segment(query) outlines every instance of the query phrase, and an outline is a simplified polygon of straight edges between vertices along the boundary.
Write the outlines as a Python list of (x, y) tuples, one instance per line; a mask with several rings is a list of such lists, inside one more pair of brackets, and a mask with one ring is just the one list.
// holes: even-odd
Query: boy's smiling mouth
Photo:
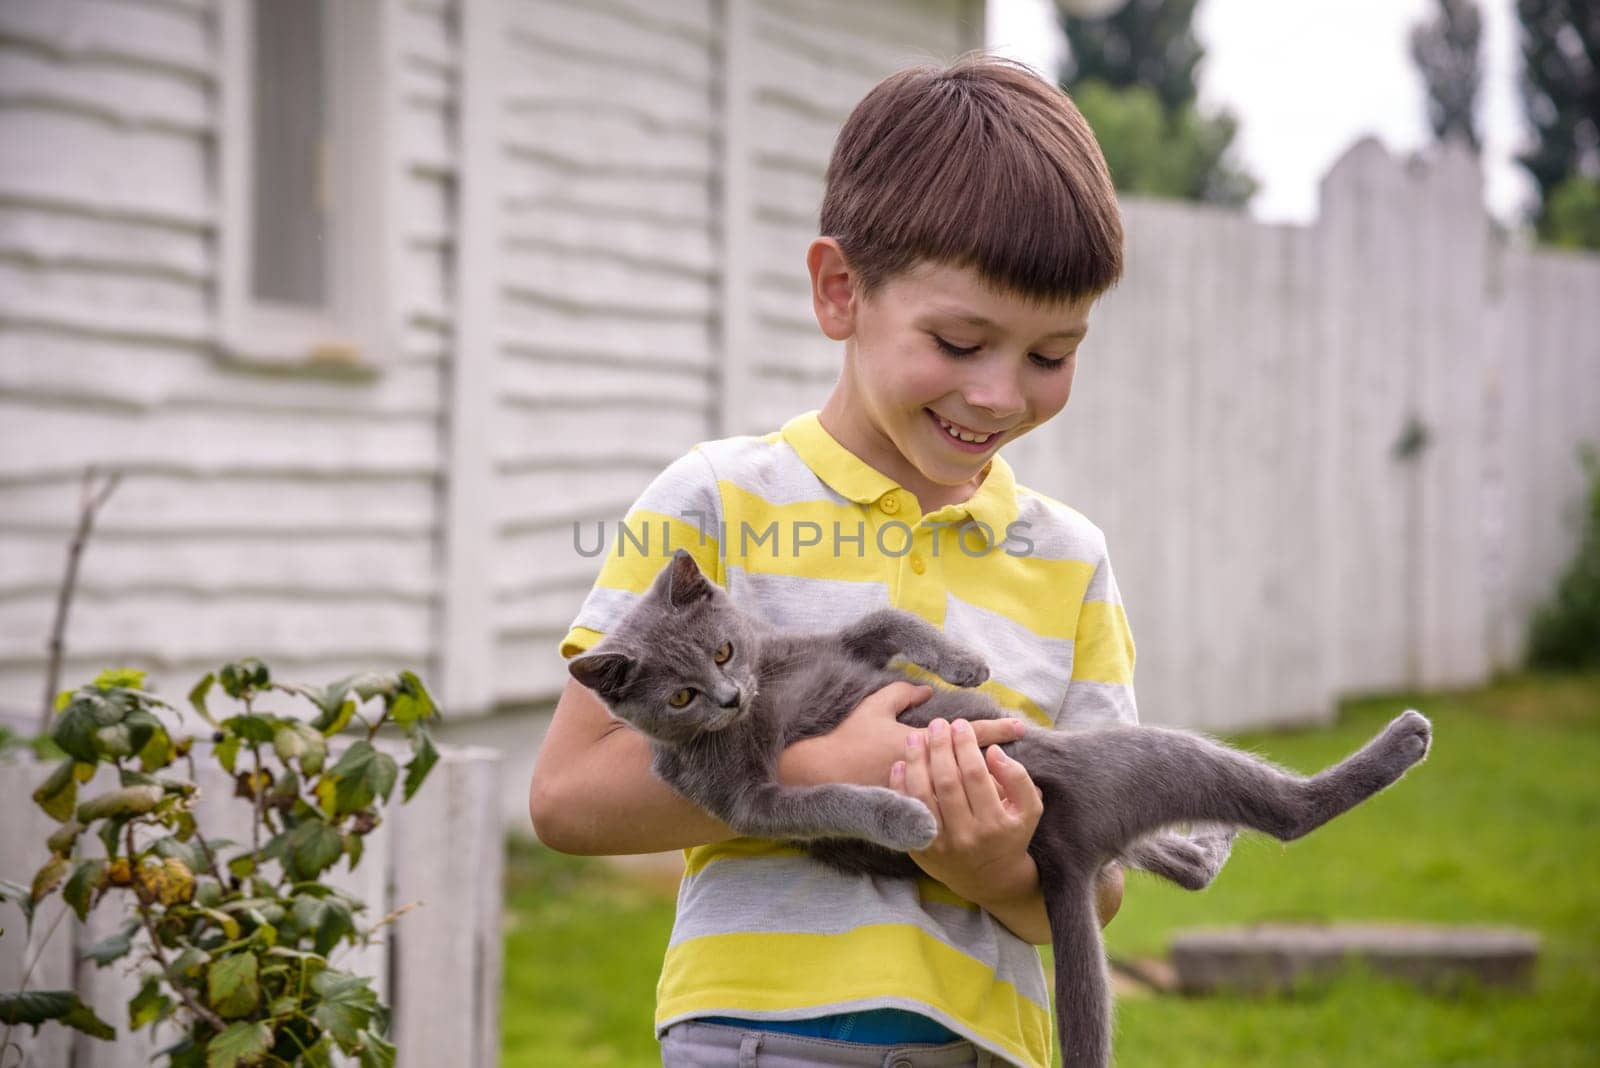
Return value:
[(980, 452), (985, 451), (994, 444), (995, 440), (1000, 436), (1000, 432), (979, 432), (948, 421), (930, 409), (926, 409), (933, 420), (940, 428), (946, 440), (952, 444), (967, 451)]

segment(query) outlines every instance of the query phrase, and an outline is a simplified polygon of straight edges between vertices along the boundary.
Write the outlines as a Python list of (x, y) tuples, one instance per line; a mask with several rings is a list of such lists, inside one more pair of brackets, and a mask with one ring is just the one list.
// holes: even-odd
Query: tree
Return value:
[(1413, 27), (1410, 42), (1412, 58), (1419, 68), (1426, 86), (1428, 118), (1437, 140), (1443, 142), (1453, 138), (1463, 139), (1477, 155), (1482, 149), (1476, 121), (1476, 103), (1482, 79), (1481, 64), (1482, 15), (1473, 0), (1438, 0), (1438, 11), (1432, 19)]
[(1063, 65), (1061, 80), (1097, 134), (1117, 189), (1124, 191), (1243, 207), (1258, 188), (1254, 178), (1231, 161), (1229, 151), (1238, 129), (1237, 119), (1227, 111), (1203, 115), (1196, 106), (1196, 70), (1205, 53), (1190, 26), (1198, 0), (1130, 0), (1108, 16), (1090, 17), (1069, 13), (1066, 0), (1058, 0), (1058, 19), (1068, 39), (1070, 53)]
[[(1578, 233), (1595, 231), (1597, 223), (1585, 219), (1581, 205), (1595, 201), (1584, 193), (1583, 183), (1600, 180), (1600, 5), (1562, 0), (1517, 0), (1517, 14), (1521, 24), (1523, 65), (1521, 91), (1524, 109), (1534, 135), (1534, 145), (1517, 158), (1538, 185), (1539, 199), (1536, 220), (1541, 238), (1552, 241), (1564, 236), (1555, 229), (1560, 222), (1564, 230), (1576, 224)], [(1559, 199), (1562, 211), (1556, 213), (1557, 191), (1575, 179), (1579, 184)]]
[(1152, 89), (1160, 101), (1164, 112), (1171, 115), (1194, 103), (1196, 95), (1195, 71), (1205, 52), (1192, 31), (1191, 22), (1198, 0), (1131, 0), (1114, 13), (1100, 18), (1079, 17), (1062, 12), (1057, 15), (1071, 47), (1063, 72), (1062, 82), (1069, 90), (1091, 80), (1120, 90), (1143, 86)]

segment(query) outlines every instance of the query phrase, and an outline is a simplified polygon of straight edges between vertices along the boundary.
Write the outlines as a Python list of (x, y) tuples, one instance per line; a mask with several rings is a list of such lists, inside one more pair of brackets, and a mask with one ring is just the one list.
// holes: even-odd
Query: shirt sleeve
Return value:
[(1102, 554), (1084, 596), (1076, 624), (1072, 675), (1057, 723), (1064, 728), (1138, 724), (1138, 715), (1133, 684), (1135, 647), (1108, 555)]
[(685, 549), (693, 555), (704, 574), (725, 585), (719, 540), (723, 513), (717, 479), (708, 458), (698, 448), (677, 459), (656, 477), (631, 506), (625, 518), (616, 524), (605, 523), (606, 543), (599, 574), (558, 650), (564, 659), (587, 651), (636, 604), (677, 549)]

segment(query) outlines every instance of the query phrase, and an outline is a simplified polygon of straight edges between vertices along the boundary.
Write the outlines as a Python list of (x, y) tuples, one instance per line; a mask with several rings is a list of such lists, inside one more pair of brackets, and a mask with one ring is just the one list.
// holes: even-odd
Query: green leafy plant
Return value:
[(1534, 667), (1562, 669), (1600, 667), (1600, 453), (1592, 446), (1585, 446), (1579, 455), (1589, 479), (1577, 554), (1558, 583), (1554, 596), (1536, 612), (1530, 632), (1529, 660)]
[[(106, 671), (94, 683), (60, 695), (50, 736), (60, 760), (32, 797), (60, 826), (48, 840), (50, 856), (27, 887), (0, 881), (0, 897), (20, 905), (31, 929), (37, 904), (58, 890), (81, 922), (108, 897), (131, 902), (130, 919), (85, 954), (102, 967), (132, 955), (140, 963), (143, 982), (128, 1006), (131, 1029), (173, 1020), (182, 1036), (163, 1051), (171, 1068), (224, 1068), (235, 1065), (328, 1065), (337, 1050), (368, 1068), (394, 1065), (396, 1048), (385, 1039), (389, 1014), (366, 977), (336, 969), (329, 957), (341, 944), (361, 946), (406, 909), (363, 925), (364, 902), (321, 880), (343, 859), (354, 869), (402, 773), (397, 761), (375, 742), (384, 725), (394, 725), (410, 741), (411, 759), (404, 765), (403, 799), (410, 801), (440, 757), (426, 726), (439, 713), (415, 674), (356, 676), (319, 689), (274, 681), (264, 663), (243, 660), (202, 678), (188, 701), (210, 728), (210, 756), (235, 780), (234, 796), (251, 806), (251, 840), (244, 844), (207, 834), (194, 815), (200, 792), (195, 756), (206, 749), (194, 736), (173, 737), (159, 712), (182, 713), (145, 688), (142, 672)], [(0, 992), (0, 1023), (7, 1025), (2, 1055), (14, 1026), (54, 1020), (107, 1040), (115, 1033), (70, 991)], [(84, 799), (77, 794), (103, 764), (116, 768), (117, 786)], [(218, 688), (236, 704), (230, 715), (215, 716), (209, 703)], [(266, 707), (281, 698), (294, 699), (306, 716)]]

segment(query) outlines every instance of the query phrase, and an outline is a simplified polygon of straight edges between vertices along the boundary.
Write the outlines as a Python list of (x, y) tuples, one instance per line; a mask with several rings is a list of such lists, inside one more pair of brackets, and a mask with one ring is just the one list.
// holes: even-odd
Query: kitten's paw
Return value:
[(1431, 725), (1428, 719), (1415, 710), (1406, 710), (1384, 730), (1384, 741), (1408, 767), (1420, 761), (1426, 756), (1431, 744)]
[(989, 668), (981, 656), (966, 650), (953, 650), (941, 656), (936, 670), (939, 677), (950, 684), (961, 687), (975, 687), (986, 681), (990, 676)]
[(895, 795), (878, 810), (877, 833), (872, 839), (881, 845), (900, 851), (921, 850), (932, 844), (938, 833), (937, 822), (932, 812), (921, 802), (911, 798)]

